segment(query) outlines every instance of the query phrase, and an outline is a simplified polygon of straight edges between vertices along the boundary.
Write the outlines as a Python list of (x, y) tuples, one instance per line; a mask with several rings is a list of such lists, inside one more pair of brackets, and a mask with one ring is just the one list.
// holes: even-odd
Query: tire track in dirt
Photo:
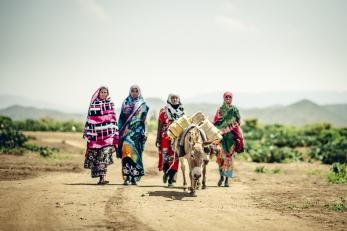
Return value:
[(133, 212), (128, 210), (125, 203), (126, 199), (125, 195), (126, 189), (124, 188), (118, 188), (114, 194), (108, 201), (105, 208), (105, 213), (106, 217), (105, 223), (108, 223), (107, 227), (111, 230), (119, 230), (130, 231), (135, 230), (154, 231), (144, 223), (137, 219)]

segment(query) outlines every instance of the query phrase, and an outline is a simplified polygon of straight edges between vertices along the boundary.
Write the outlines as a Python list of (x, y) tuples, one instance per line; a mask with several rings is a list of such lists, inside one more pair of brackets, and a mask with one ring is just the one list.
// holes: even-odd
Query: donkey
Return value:
[(203, 176), (202, 183), (202, 189), (206, 189), (206, 166), (208, 163), (208, 159), (205, 151), (206, 139), (204, 132), (196, 126), (190, 126), (183, 134), (179, 143), (179, 147), (176, 148), (181, 148), (181, 157), (180, 158), (181, 168), (183, 175), (183, 184), (186, 191), (187, 184), (185, 172), (185, 166), (184, 159), (188, 160), (189, 170), (189, 175), (191, 183), (190, 189), (190, 193), (195, 196), (196, 189), (199, 189), (201, 176)]

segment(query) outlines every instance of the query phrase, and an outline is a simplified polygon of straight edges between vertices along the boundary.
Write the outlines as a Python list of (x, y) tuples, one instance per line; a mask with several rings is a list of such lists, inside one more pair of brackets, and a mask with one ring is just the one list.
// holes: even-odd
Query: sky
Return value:
[(127, 95), (131, 84), (140, 84), (144, 97), (158, 97), (164, 99), (172, 92), (180, 94), (182, 98), (191, 98), (200, 94), (229, 91), (237, 92), (256, 93), (276, 91), (347, 91), (347, 0), (239, 0), (156, 0), (123, 0), (0, 0), (0, 94), (11, 94), (43, 100), (72, 107), (76, 105), (87, 105), (92, 94), (100, 85), (107, 85), (116, 104), (121, 102)]

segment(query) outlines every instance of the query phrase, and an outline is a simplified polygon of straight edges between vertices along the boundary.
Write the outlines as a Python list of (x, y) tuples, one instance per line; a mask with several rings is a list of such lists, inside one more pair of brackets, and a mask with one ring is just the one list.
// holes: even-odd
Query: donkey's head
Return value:
[(189, 161), (191, 171), (191, 175), (194, 179), (198, 179), (201, 177), (202, 173), (201, 167), (202, 167), (204, 156), (203, 138), (201, 133), (199, 129), (195, 127), (193, 127), (188, 131), (186, 136), (185, 139), (185, 150), (187, 157), (188, 163)]

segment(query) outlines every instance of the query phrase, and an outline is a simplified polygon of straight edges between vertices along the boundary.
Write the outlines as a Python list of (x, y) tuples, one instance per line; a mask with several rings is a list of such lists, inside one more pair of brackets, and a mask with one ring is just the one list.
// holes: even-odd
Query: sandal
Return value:
[(221, 177), (217, 184), (219, 188), (222, 184), (224, 179), (225, 178)]
[(109, 183), (110, 182), (105, 180), (104, 181), (100, 181), (99, 180), (98, 185), (104, 185)]

